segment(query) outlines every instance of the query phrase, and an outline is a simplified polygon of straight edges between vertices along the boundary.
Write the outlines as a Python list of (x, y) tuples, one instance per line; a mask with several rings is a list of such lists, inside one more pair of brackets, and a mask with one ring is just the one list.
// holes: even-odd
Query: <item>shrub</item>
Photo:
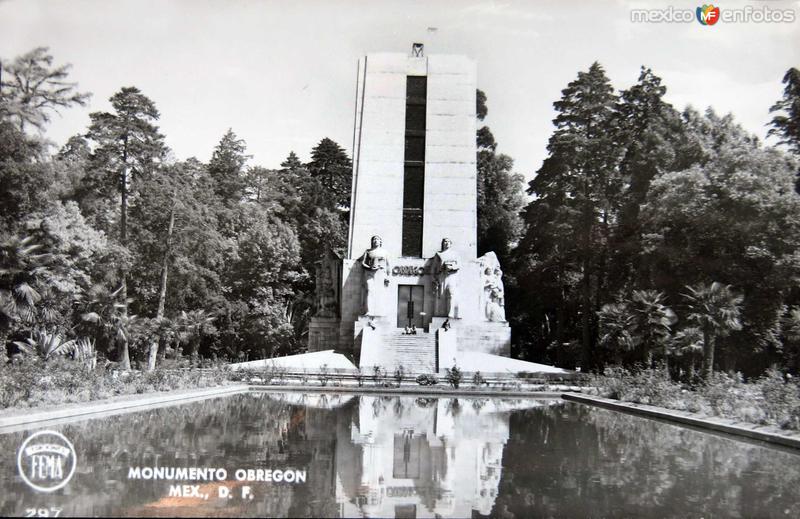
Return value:
[(728, 418), (732, 418), (736, 416), (736, 411), (743, 403), (740, 398), (742, 395), (739, 387), (743, 382), (741, 374), (731, 376), (723, 372), (713, 372), (706, 382), (698, 386), (697, 392), (704, 398), (710, 407), (711, 414), (717, 415)]
[(435, 385), (438, 383), (438, 379), (435, 375), (427, 374), (421, 374), (416, 378), (416, 382), (420, 385), (425, 386)]
[(663, 369), (643, 369), (633, 373), (623, 368), (617, 367), (605, 368), (603, 376), (595, 377), (594, 381), (600, 395), (610, 398), (652, 405), (669, 407), (671, 402), (681, 399), (681, 386), (670, 379)]
[(446, 368), (446, 380), (454, 389), (458, 389), (461, 381), (463, 377), (462, 371), (455, 365), (451, 368)]
[(769, 370), (764, 376), (755, 383), (763, 400), (764, 423), (773, 423), (782, 428), (800, 430), (800, 386), (789, 377), (785, 377), (779, 370)]
[(594, 385), (600, 395), (621, 400), (655, 405), (671, 409), (683, 410), (757, 424), (772, 425), (787, 429), (800, 430), (800, 385), (791, 378), (775, 370), (770, 370), (761, 379), (746, 383), (740, 373), (732, 375), (716, 371), (711, 377), (692, 388), (683, 388), (677, 383), (670, 380), (662, 369), (646, 369), (633, 373), (621, 368), (607, 368), (603, 376), (594, 376)]
[(672, 381), (663, 369), (647, 369), (639, 371), (632, 379), (633, 383), (627, 399), (634, 402), (659, 406), (666, 406), (673, 402), (680, 399), (681, 389), (680, 385)]
[(478, 371), (473, 374), (472, 381), (473, 386), (478, 387), (480, 387), (487, 384), (486, 380), (479, 371)]
[(376, 385), (381, 385), (381, 383), (385, 375), (384, 374), (382, 370), (381, 366), (377, 365), (373, 366), (373, 373), (372, 377), (375, 384)]
[(401, 385), (404, 379), (404, 369), (402, 365), (401, 365), (395, 370), (394, 375), (394, 377), (398, 387)]
[(171, 371), (160, 369), (148, 373), (122, 372), (108, 369), (102, 364), (88, 371), (85, 360), (74, 360), (57, 354), (46, 361), (37, 356), (16, 356), (11, 363), (0, 370), (0, 408), (22, 408), (97, 400), (123, 394), (138, 394), (147, 392), (204, 387), (218, 385), (236, 376), (247, 376), (247, 373), (233, 373), (223, 368), (215, 368), (203, 373), (197, 370)]

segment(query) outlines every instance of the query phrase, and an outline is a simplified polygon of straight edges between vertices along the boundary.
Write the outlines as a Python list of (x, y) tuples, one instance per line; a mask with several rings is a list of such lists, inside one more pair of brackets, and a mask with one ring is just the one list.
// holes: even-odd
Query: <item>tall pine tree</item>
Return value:
[(208, 173), (215, 182), (215, 191), (224, 205), (229, 208), (238, 204), (245, 195), (246, 180), (243, 168), (249, 157), (246, 153), (246, 142), (240, 138), (229, 128), (214, 150), (212, 157), (208, 165)]
[[(97, 144), (92, 160), (96, 169), (106, 172), (108, 184), (117, 188), (120, 198), (119, 227), (119, 242), (124, 248), (128, 244), (128, 220), (129, 200), (135, 193), (136, 184), (140, 176), (151, 173), (166, 152), (166, 147), (155, 123), (160, 116), (155, 104), (135, 87), (124, 87), (110, 98), (114, 112), (97, 112), (90, 114), (91, 122), (87, 136)], [(123, 267), (120, 272), (121, 290), (119, 294), (119, 301), (122, 306), (123, 318), (127, 318), (128, 303), (127, 284), (127, 270)], [(124, 369), (130, 369), (127, 337), (122, 337), (118, 342), (120, 362)]]
[(779, 143), (787, 145), (794, 154), (800, 155), (800, 70), (793, 67), (788, 70), (784, 76), (782, 81), (785, 86), (783, 97), (770, 108), (770, 112), (776, 114), (770, 123), (771, 127), (767, 135), (777, 135), (780, 139)]
[(312, 160), (307, 166), (309, 174), (320, 182), (330, 200), (333, 207), (338, 208), (349, 209), (352, 179), (352, 163), (345, 150), (334, 141), (326, 137), (321, 140), (312, 150), (311, 155)]
[[(528, 271), (527, 288), (529, 293), (538, 291), (539, 322), (548, 322), (546, 335), (555, 340), (554, 346), (559, 349), (568, 338), (578, 338), (582, 348), (581, 365), (584, 370), (593, 367), (595, 361), (594, 348), (597, 338), (597, 323), (596, 312), (601, 306), (601, 295), (606, 288), (609, 255), (608, 246), (611, 230), (616, 221), (621, 180), (618, 170), (620, 151), (615, 139), (617, 119), (615, 107), (618, 100), (602, 67), (594, 62), (587, 72), (581, 72), (562, 92), (562, 98), (554, 104), (558, 114), (553, 122), (556, 128), (548, 144), (549, 155), (529, 185), (528, 193), (535, 198), (525, 210), (527, 232), (520, 251), (525, 268), (517, 271)], [(550, 316), (555, 318), (556, 335), (550, 333)], [(542, 280), (551, 286), (541, 292)], [(545, 293), (552, 297), (545, 302), (541, 298)]]

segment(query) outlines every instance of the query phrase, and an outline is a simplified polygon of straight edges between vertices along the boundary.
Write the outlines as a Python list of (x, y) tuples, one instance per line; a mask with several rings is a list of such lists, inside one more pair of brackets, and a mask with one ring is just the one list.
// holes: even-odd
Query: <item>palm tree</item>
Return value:
[(677, 320), (675, 313), (664, 304), (665, 294), (652, 290), (634, 290), (629, 298), (619, 298), (618, 302), (604, 305), (598, 313), (601, 332), (600, 343), (618, 352), (638, 350), (645, 356), (647, 365), (651, 364), (652, 354), (655, 349), (663, 347), (666, 358), (671, 328)]
[(665, 297), (663, 293), (653, 290), (634, 290), (629, 305), (633, 319), (631, 332), (637, 344), (643, 351), (647, 359), (647, 365), (651, 364), (652, 354), (655, 349), (663, 348), (665, 367), (668, 373), (669, 340), (671, 332), (671, 326), (677, 322), (677, 317), (673, 311), (664, 304)]
[(617, 358), (617, 362), (620, 362), (619, 353), (623, 351), (630, 351), (636, 348), (636, 344), (631, 334), (631, 329), (633, 325), (633, 317), (630, 312), (626, 303), (623, 301), (604, 305), (598, 313), (600, 332), (600, 337), (599, 344), (614, 352)]
[(22, 238), (15, 235), (0, 242), (0, 348), (5, 348), (8, 336), (13, 330), (16, 323), (20, 322), (32, 325), (36, 317), (36, 305), (41, 299), (41, 294), (35, 288), (40, 277), (46, 272), (50, 254), (40, 252), (42, 245), (33, 243), (33, 238), (29, 236)]
[(91, 289), (90, 294), (91, 298), (87, 306), (87, 311), (81, 315), (82, 320), (100, 326), (117, 346), (119, 361), (122, 369), (130, 370), (129, 344), (135, 331), (136, 316), (127, 314), (127, 309), (130, 299), (124, 302), (120, 300), (123, 287), (110, 292), (105, 287), (98, 285)]
[(177, 334), (175, 328), (174, 322), (166, 317), (158, 316), (150, 319), (145, 318), (140, 324), (147, 352), (147, 371), (154, 371), (159, 357), (160, 351), (162, 361), (165, 353), (169, 345), (174, 341)]
[(207, 314), (203, 309), (188, 312), (182, 311), (178, 320), (181, 331), (181, 341), (190, 345), (189, 355), (192, 356), (197, 352), (199, 345), (199, 341), (204, 333), (216, 331), (212, 324), (216, 317)]
[[(163, 344), (163, 348), (160, 349), (161, 354), (156, 356), (163, 360), (166, 358), (167, 351), (175, 344), (174, 351), (178, 352), (177, 344), (180, 340), (180, 328), (178, 324), (175, 320), (164, 317), (151, 321), (154, 325), (151, 333), (154, 334), (157, 344)], [(148, 358), (148, 370), (151, 370), (150, 364), (152, 361), (152, 369), (155, 369), (155, 361)]]
[(679, 331), (675, 334), (670, 342), (669, 349), (671, 354), (676, 357), (688, 359), (689, 367), (690, 379), (693, 379), (696, 371), (696, 360), (702, 356), (703, 352), (703, 333), (698, 327), (690, 326)]
[(714, 282), (709, 285), (701, 284), (686, 287), (689, 293), (683, 295), (687, 302), (689, 310), (688, 321), (696, 325), (703, 332), (704, 376), (709, 379), (713, 371), (716, 341), (717, 337), (725, 337), (731, 332), (742, 328), (740, 319), (743, 296), (736, 294), (731, 290), (730, 285), (724, 285), (718, 282)]

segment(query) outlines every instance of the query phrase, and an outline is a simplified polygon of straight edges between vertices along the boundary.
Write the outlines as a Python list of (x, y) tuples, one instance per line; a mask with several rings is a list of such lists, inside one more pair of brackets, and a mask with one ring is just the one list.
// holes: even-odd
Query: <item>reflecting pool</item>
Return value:
[[(48, 426), (73, 442), (77, 460), (76, 471), (66, 486), (51, 493), (36, 492), (20, 477), (16, 455), (24, 440), (38, 429), (0, 434), (0, 514), (17, 516), (59, 509), (62, 516), (160, 516), (395, 517), (399, 518), (452, 517), (800, 517), (800, 453), (742, 441), (572, 402), (538, 399), (423, 398), (390, 396), (253, 392), (102, 418)], [(203, 479), (174, 481), (187, 468), (209, 469)]]

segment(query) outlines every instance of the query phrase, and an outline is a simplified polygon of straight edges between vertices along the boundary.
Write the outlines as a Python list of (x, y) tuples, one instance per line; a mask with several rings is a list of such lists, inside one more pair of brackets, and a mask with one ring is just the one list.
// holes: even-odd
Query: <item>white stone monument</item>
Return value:
[[(470, 353), (510, 356), (510, 329), (505, 319), (502, 271), (494, 252), (477, 258), (476, 83), (476, 64), (465, 56), (425, 55), (418, 46), (412, 55), (389, 53), (370, 54), (359, 61), (356, 93), (351, 210), (347, 256), (341, 259), (330, 253), (322, 258), (317, 299), (322, 310), (313, 317), (309, 331), (309, 352), (333, 349), (350, 357), (364, 369), (378, 365), (391, 372), (401, 364), (407, 372), (440, 372)], [(331, 290), (330, 279), (340, 284)], [(330, 304), (332, 294), (338, 299)]]

